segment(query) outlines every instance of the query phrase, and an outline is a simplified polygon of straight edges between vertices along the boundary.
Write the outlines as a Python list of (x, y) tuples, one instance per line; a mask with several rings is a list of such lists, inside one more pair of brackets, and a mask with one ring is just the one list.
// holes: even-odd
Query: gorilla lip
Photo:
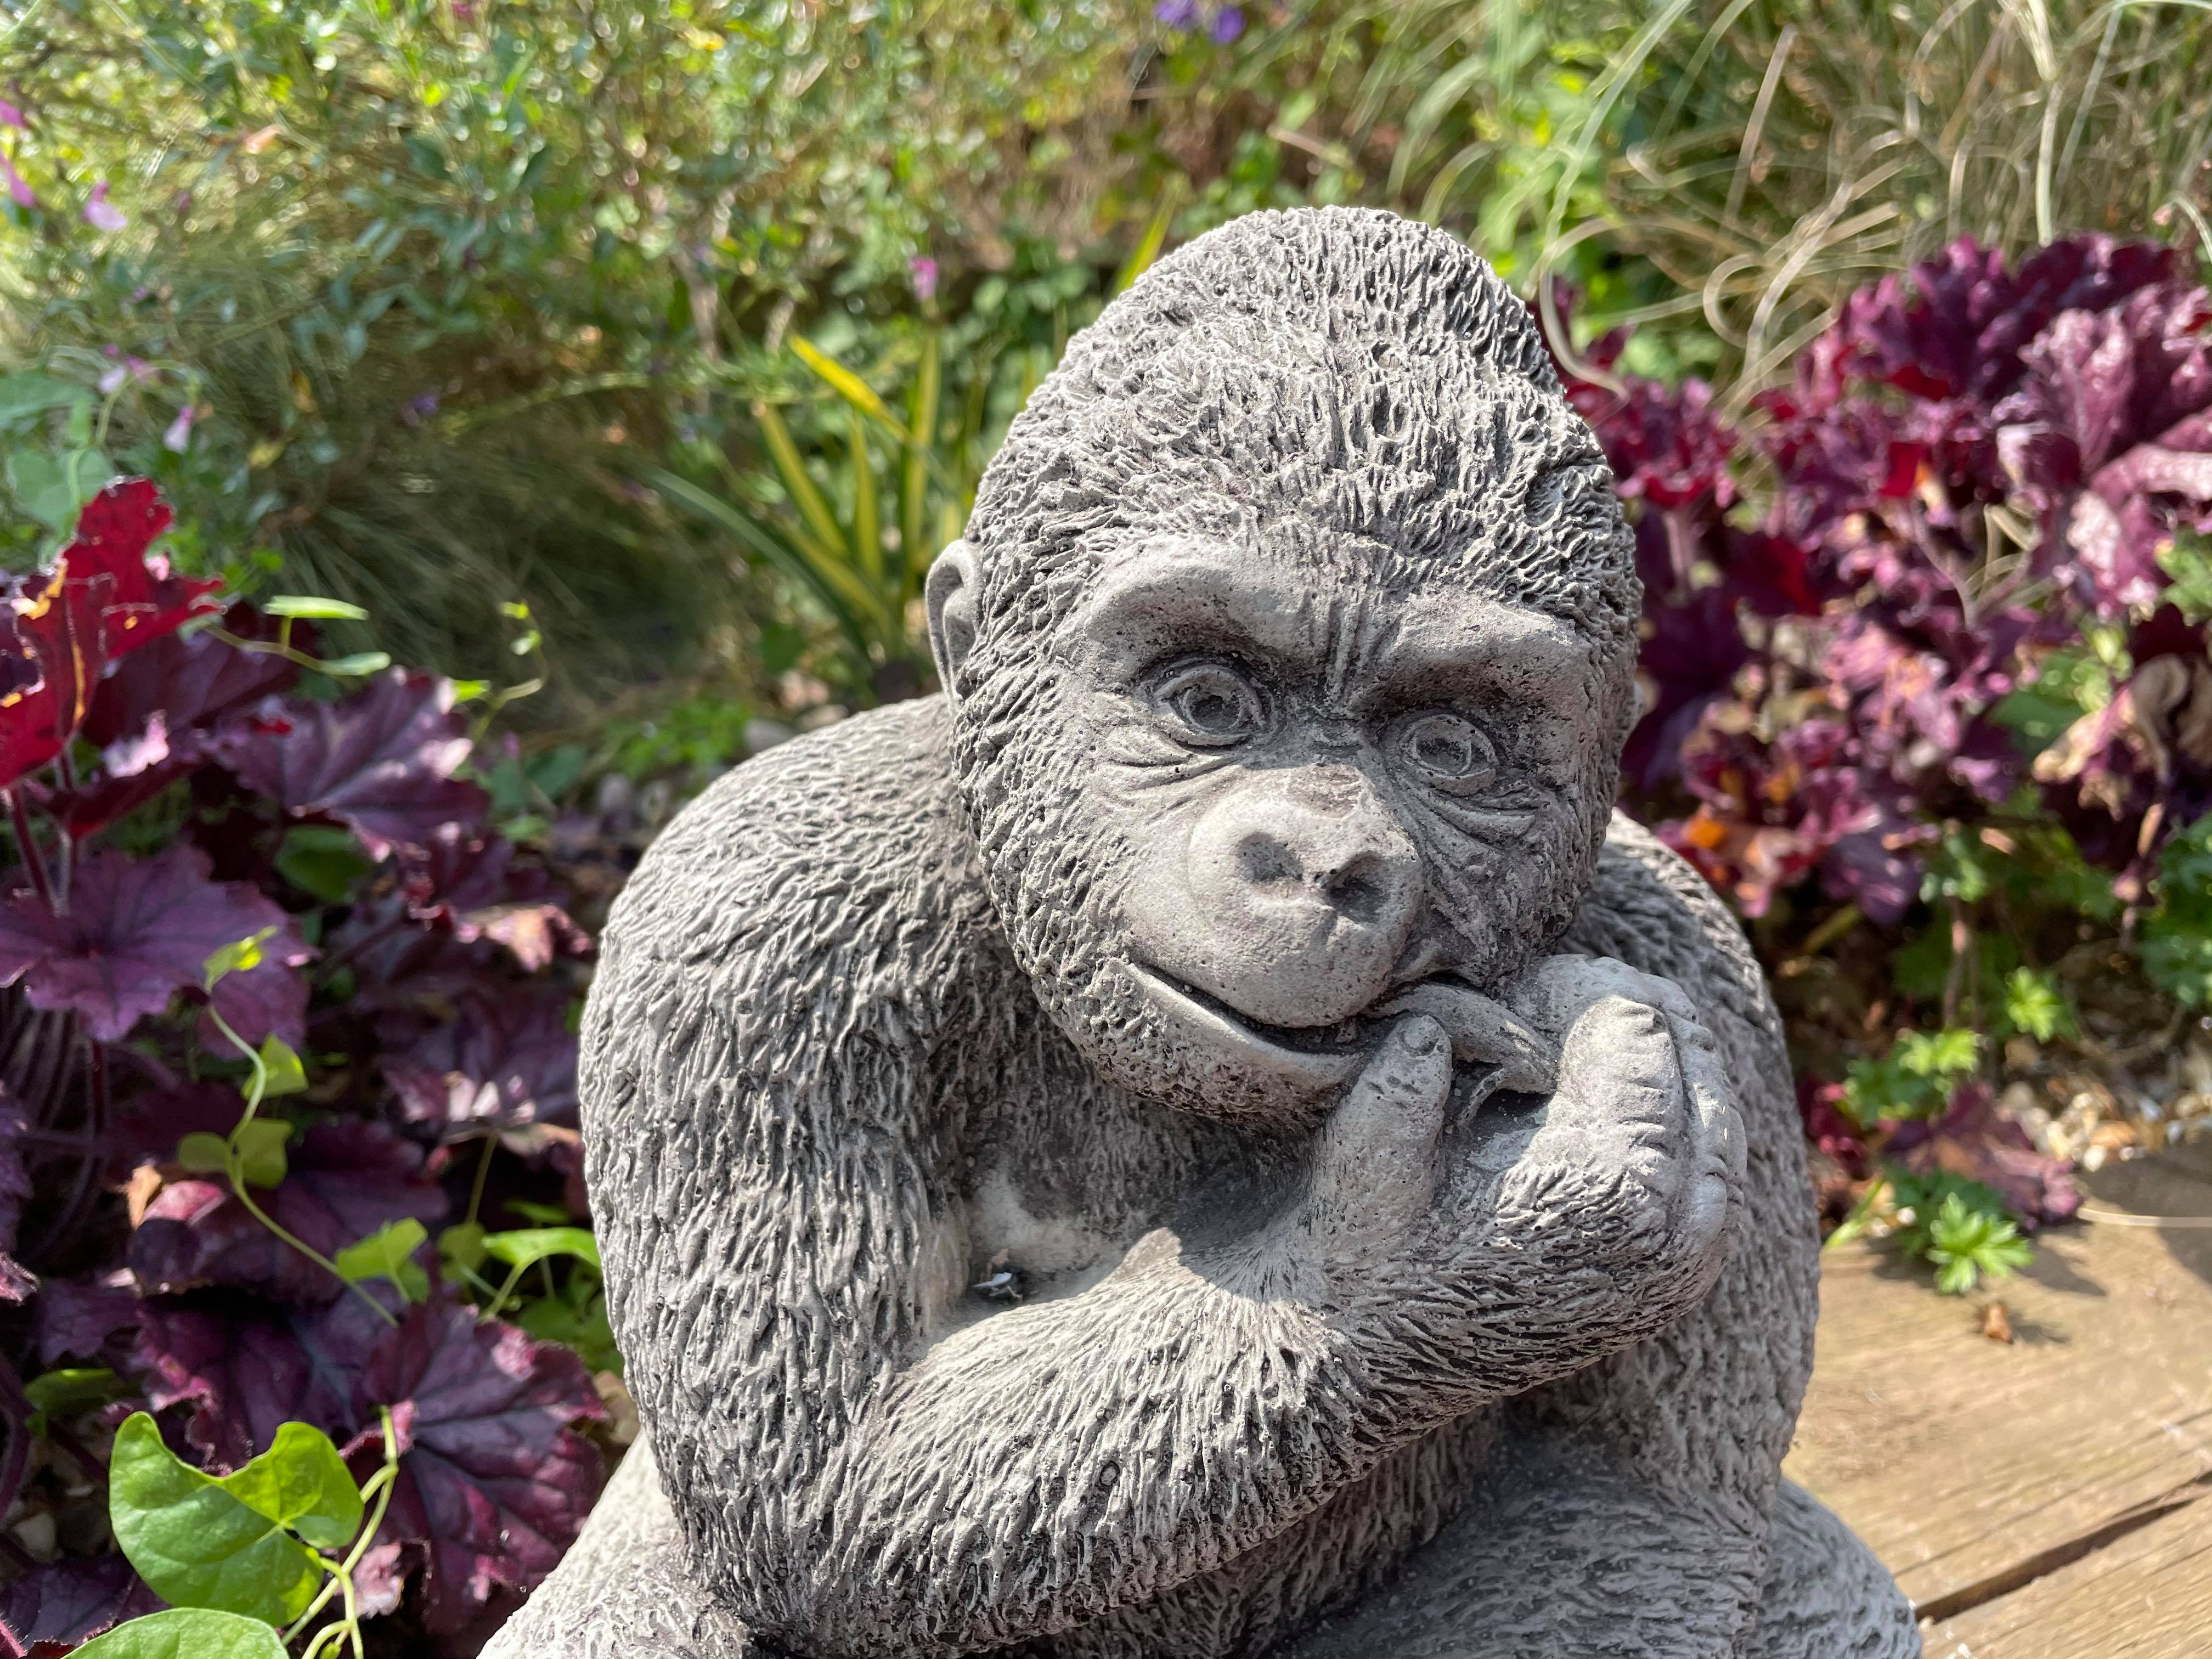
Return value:
[(1271, 1071), (1320, 1091), (1347, 1084), (1364, 1062), (1374, 1023), (1363, 1016), (1311, 1029), (1275, 1027), (1255, 1021), (1218, 999), (1158, 969), (1132, 960), (1127, 964), (1153, 1006), (1185, 1033), (1217, 1048), (1227, 1044), (1243, 1049)]

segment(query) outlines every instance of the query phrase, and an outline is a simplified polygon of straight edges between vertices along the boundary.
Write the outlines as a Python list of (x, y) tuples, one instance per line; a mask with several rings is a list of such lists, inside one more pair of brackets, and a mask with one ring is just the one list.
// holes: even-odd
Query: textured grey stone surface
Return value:
[(647, 1435), (568, 1561), (495, 1643), (493, 1655), (1097, 1656), (1644, 1656), (1903, 1659), (1918, 1637), (1891, 1580), (1830, 1515), (1778, 1478), (1810, 1363), (1818, 1260), (1790, 1077), (1773, 1008), (1740, 933), (1707, 889), (1610, 805), (1632, 694), (1638, 598), (1628, 538), (1598, 449), (1565, 404), (1526, 313), (1480, 261), (1444, 235), (1382, 214), (1329, 210), (1247, 217), (1163, 260), (1074, 343), (994, 460), (967, 532), (932, 568), (927, 602), (945, 692), (785, 744), (718, 782), (658, 841), (616, 908), (585, 1027), (585, 1129), (614, 1322)]

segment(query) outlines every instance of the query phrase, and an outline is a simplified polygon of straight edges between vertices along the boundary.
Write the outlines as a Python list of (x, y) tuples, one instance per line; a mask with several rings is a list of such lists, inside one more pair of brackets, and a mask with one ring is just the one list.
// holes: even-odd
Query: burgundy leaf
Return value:
[(78, 865), (65, 915), (58, 915), (34, 895), (20, 891), (0, 902), (0, 986), (22, 980), (33, 1006), (77, 1012), (91, 1036), (104, 1041), (120, 1041), (140, 1018), (163, 1011), (178, 991), (203, 982), (204, 962), (214, 951), (270, 927), (276, 931), (262, 949), (276, 963), (297, 964), (313, 955), (287, 914), (246, 884), (216, 884), (207, 879), (208, 859), (195, 848), (174, 844), (150, 859), (135, 860), (109, 849), (93, 850)]
[(167, 527), (173, 515), (151, 481), (135, 477), (112, 483), (84, 507), (76, 534), (50, 572), (31, 582), (31, 591), (15, 599), (7, 649), (18, 660), (0, 697), (0, 786), (60, 754), (86, 719), (94, 693), (111, 663), (173, 632), (191, 617), (212, 611), (217, 581), (173, 577), (165, 557), (146, 556), (146, 548)]
[(404, 1053), (386, 1054), (382, 1065), (409, 1121), (434, 1126), (443, 1137), (458, 1138), (483, 1128), (507, 1129), (529, 1123), (572, 1124), (575, 1121), (577, 1042), (564, 1023), (568, 998), (562, 992), (541, 992), (494, 999), (471, 997), (461, 1004), (454, 1018), (428, 1031)]
[(30, 1659), (53, 1659), (127, 1620), (161, 1610), (167, 1605), (145, 1585), (123, 1555), (112, 1554), (88, 1559), (62, 1557), (35, 1567), (0, 1590), (0, 1618), (24, 1644)]
[(501, 951), (487, 940), (461, 940), (451, 930), (419, 922), (412, 915), (404, 894), (393, 893), (356, 903), (347, 919), (327, 939), (332, 963), (352, 968), (356, 979), (356, 1004), (368, 1009), (410, 1009), (423, 1003), (453, 1000), (474, 991), (502, 997), (513, 988), (513, 975)]
[(478, 824), (487, 808), (487, 799), (476, 785), (454, 777), (472, 747), (463, 721), (453, 711), (453, 684), (434, 676), (394, 670), (336, 703), (271, 701), (225, 733), (221, 751), (224, 763), (245, 782), (297, 815), (328, 815), (351, 827), (373, 855), (381, 859), (400, 848), (427, 849), (441, 824)]
[[(279, 1188), (256, 1194), (256, 1200), (280, 1226), (326, 1257), (371, 1235), (392, 1220), (412, 1218), (434, 1231), (447, 1209), (445, 1194), (423, 1171), (422, 1151), (377, 1124), (336, 1119), (312, 1127), (289, 1148), (289, 1173)], [(279, 1238), (252, 1216), (222, 1182), (188, 1177), (171, 1182), (152, 1200), (131, 1237), (128, 1261), (144, 1295), (176, 1291), (210, 1284), (231, 1286), (300, 1304), (327, 1304), (344, 1289), (340, 1281)]]
[(362, 1367), (392, 1328), (357, 1296), (348, 1294), (324, 1309), (283, 1310), (247, 1297), (225, 1295), (153, 1298), (143, 1304), (143, 1321), (127, 1367), (153, 1409), (186, 1408), (185, 1437), (211, 1470), (234, 1470), (268, 1448), (283, 1422), (303, 1421), (344, 1443), (357, 1427), (353, 1404)]
[[(481, 1609), (497, 1587), (529, 1589), (548, 1575), (580, 1528), (604, 1477), (599, 1453), (570, 1425), (605, 1415), (591, 1379), (577, 1355), (448, 1301), (411, 1309), (401, 1329), (386, 1339), (371, 1358), (358, 1386), (356, 1418), (365, 1429), (376, 1422), (376, 1405), (390, 1406), (404, 1453), (381, 1540), (428, 1540), (424, 1580), (426, 1621), (433, 1631), (453, 1631)], [(357, 1471), (369, 1467), (366, 1448), (356, 1458)]]
[[(154, 714), (163, 714), (173, 731), (209, 725), (221, 716), (270, 696), (289, 690), (298, 682), (299, 668), (280, 654), (245, 651), (204, 632), (189, 635), (170, 635), (118, 664), (99, 687), (83, 730), (88, 739), (104, 749), (143, 729)], [(222, 630), (242, 638), (273, 641), (277, 626), (246, 603), (234, 604), (222, 617)], [(295, 623), (295, 645), (311, 645), (304, 623)]]

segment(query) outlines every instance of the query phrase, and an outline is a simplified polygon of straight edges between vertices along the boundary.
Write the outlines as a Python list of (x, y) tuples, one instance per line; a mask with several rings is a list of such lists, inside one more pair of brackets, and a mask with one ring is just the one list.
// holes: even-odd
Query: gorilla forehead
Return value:
[(1475, 591), (1558, 616), (1585, 635), (1606, 659), (1632, 657), (1638, 597), (1630, 544), (1599, 449), (1565, 401), (1529, 314), (1480, 258), (1446, 234), (1386, 214), (1334, 209), (1252, 215), (1198, 239), (1150, 271), (1082, 333), (1017, 421), (981, 484), (968, 537), (984, 551), (979, 632), (1024, 635), (1066, 614), (1106, 553), (1133, 540), (1176, 535), (1249, 549), (1334, 536), (1389, 588), (1449, 572)]

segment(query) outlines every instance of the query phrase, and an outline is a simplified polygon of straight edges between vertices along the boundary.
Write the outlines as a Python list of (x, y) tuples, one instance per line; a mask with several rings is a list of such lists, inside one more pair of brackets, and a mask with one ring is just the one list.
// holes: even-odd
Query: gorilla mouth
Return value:
[(1405, 1013), (1421, 1012), (1438, 1020), (1450, 1038), (1457, 1061), (1486, 1068), (1488, 1087), (1547, 1095), (1556, 1085), (1558, 1044), (1495, 1000), (1447, 973), (1398, 988), (1364, 1012), (1324, 1027), (1281, 1027), (1258, 1021), (1212, 994), (1151, 965), (1130, 960), (1127, 966), (1163, 1024), (1206, 1058), (1232, 1064), (1304, 1092), (1340, 1089), (1363, 1067), (1385, 1026)]
[(1363, 1015), (1345, 1019), (1327, 1026), (1292, 1027), (1273, 1025), (1255, 1019), (1218, 998), (1159, 969), (1141, 964), (1131, 963), (1139, 977), (1255, 1039), (1298, 1054), (1320, 1056), (1358, 1054), (1371, 1045), (1376, 1022)]

